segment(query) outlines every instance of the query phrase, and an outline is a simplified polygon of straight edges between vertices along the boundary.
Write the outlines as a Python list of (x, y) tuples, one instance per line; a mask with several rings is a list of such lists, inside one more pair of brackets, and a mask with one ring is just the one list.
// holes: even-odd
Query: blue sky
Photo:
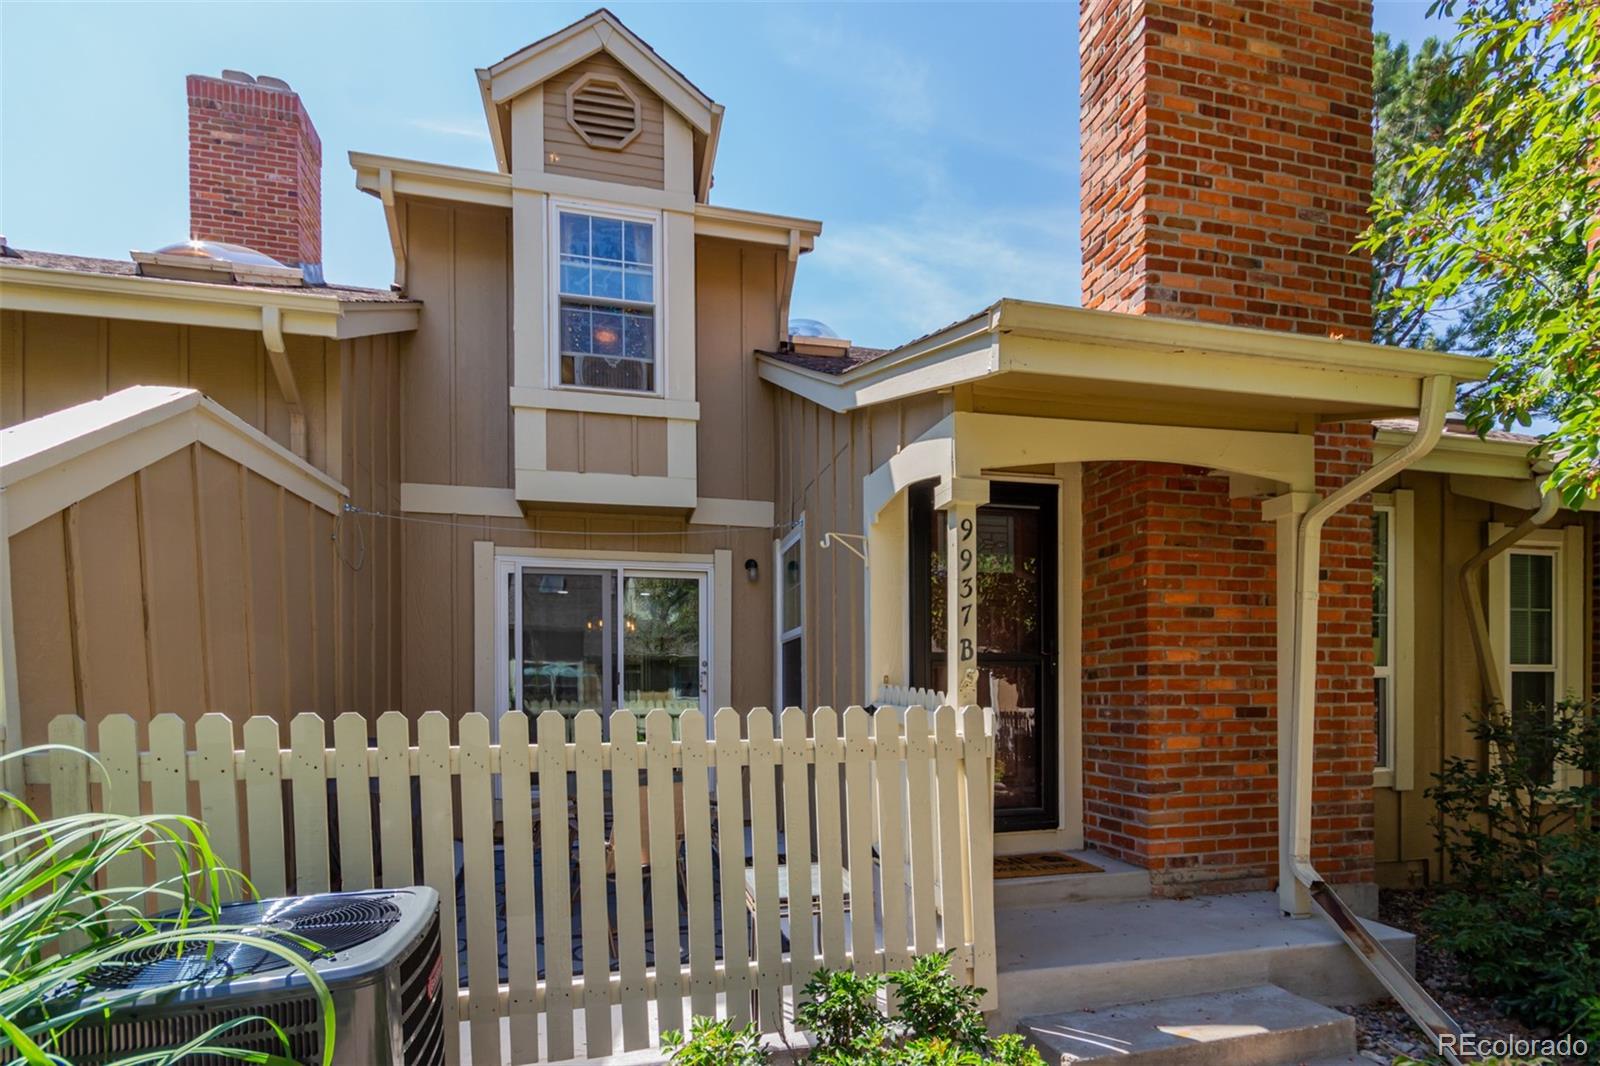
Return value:
[[(826, 228), (816, 251), (801, 261), (794, 315), (820, 318), (860, 344), (890, 345), (964, 315), (1003, 295), (1072, 303), (1078, 300), (1076, 4), (645, 4), (615, 3), (616, 14), (727, 109), (712, 198), (715, 203), (822, 219)], [(389, 250), (377, 201), (355, 191), (345, 153), (358, 150), (488, 169), (494, 166), (472, 71), (593, 10), (585, 4), (88, 4), (0, 2), (0, 229), (15, 246), (120, 258), (188, 236), (184, 74), (234, 68), (282, 77), (302, 93), (324, 144), (324, 261), (329, 280), (383, 286), (392, 277)], [(1448, 28), (1425, 20), (1426, 1), (1378, 0), (1376, 28), (1411, 41)]]

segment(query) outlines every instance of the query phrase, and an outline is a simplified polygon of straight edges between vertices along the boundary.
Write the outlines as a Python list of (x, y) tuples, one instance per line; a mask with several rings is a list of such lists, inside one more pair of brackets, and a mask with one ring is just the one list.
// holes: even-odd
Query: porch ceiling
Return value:
[(1007, 300), (985, 311), (842, 374), (828, 375), (763, 356), (761, 376), (834, 410), (845, 411), (932, 391), (964, 390), (972, 410), (1049, 417), (1093, 417), (1097, 420), (1290, 431), (1315, 423), (1392, 416), (1419, 410), (1423, 380), (1443, 374), (1459, 384), (1483, 377), (1484, 363), (1470, 357), (1406, 350), (1358, 342)]

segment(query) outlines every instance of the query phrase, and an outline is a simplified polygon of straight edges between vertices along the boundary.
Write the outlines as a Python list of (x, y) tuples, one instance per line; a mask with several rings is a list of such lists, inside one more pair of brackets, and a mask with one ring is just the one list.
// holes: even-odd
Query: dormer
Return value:
[(707, 202), (723, 110), (604, 8), (565, 28), (525, 47), (477, 73), (497, 163), (502, 174), (548, 173), (674, 192), (690, 191), (695, 202)]
[[(695, 210), (709, 191), (722, 110), (604, 8), (477, 73), (498, 166), (510, 179), (513, 246), (513, 385), (511, 393), (517, 499), (522, 502), (693, 509), (697, 503), (697, 399), (695, 338)], [(574, 446), (575, 415), (582, 422), (581, 439), (605, 438), (605, 447)]]

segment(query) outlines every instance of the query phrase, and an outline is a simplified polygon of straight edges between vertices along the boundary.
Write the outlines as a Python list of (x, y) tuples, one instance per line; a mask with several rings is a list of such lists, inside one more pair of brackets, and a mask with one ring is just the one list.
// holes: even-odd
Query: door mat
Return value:
[(1063, 852), (1040, 852), (994, 857), (994, 876), (999, 879), (1008, 879), (1094, 873), (1104, 872), (1102, 868)]

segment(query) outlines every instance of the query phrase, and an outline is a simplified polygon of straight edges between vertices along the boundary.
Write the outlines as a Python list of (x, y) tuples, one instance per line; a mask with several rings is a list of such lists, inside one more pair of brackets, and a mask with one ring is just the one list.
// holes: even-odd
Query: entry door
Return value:
[(503, 560), (505, 597), (503, 661), (507, 708), (535, 714), (551, 708), (570, 715), (589, 707), (606, 716), (620, 706), (642, 711), (662, 706), (676, 715), (691, 707), (706, 710), (708, 668), (707, 585), (705, 572), (693, 571), (547, 566)]
[[(978, 700), (995, 711), (996, 745), (995, 817), (997, 831), (1050, 829), (1059, 825), (1059, 738), (1057, 638), (1058, 488), (1055, 484), (993, 481), (990, 488), (990, 502), (977, 512), (978, 592)], [(933, 510), (931, 484), (911, 490), (912, 668), (917, 684), (941, 690), (946, 687), (946, 621), (944, 514)]]

